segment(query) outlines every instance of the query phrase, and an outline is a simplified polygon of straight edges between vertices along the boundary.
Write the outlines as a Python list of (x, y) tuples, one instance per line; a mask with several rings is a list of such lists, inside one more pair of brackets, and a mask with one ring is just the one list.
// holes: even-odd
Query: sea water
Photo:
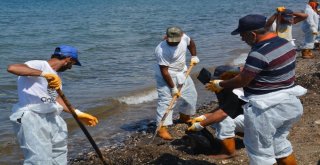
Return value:
[[(215, 98), (212, 93), (205, 91), (202, 85), (197, 81), (196, 76), (203, 66), (211, 69), (218, 65), (229, 63), (234, 59), (241, 58), (232, 62), (237, 64), (244, 59), (250, 48), (237, 36), (229, 35), (237, 26), (239, 18), (248, 14), (262, 14), (269, 17), (275, 12), (275, 7), (284, 6), (298, 12), (304, 9), (305, 1), (295, 0), (243, 0), (239, 1), (229, 0), (175, 0), (94, 0), (90, 1), (82, 0), (54, 0), (50, 1), (28, 0), (0, 0), (0, 123), (0, 164), (21, 164), (23, 157), (15, 138), (9, 118), (12, 105), (17, 102), (16, 76), (6, 72), (7, 65), (15, 63), (22, 63), (29, 60), (48, 60), (56, 47), (63, 44), (71, 45), (79, 48), (79, 58), (83, 66), (75, 66), (63, 74), (63, 89), (67, 97), (76, 108), (96, 115), (100, 121), (97, 127), (87, 128), (99, 145), (111, 145), (122, 141), (138, 128), (142, 124), (154, 121), (157, 94), (155, 88), (155, 84), (153, 68), (155, 64), (154, 49), (163, 38), (166, 28), (170, 26), (179, 26), (195, 41), (200, 62), (191, 73), (199, 94), (198, 106)], [(68, 123), (69, 133), (69, 157), (76, 155), (82, 151), (92, 150), (89, 143), (70, 115), (62, 114)], [(189, 63), (190, 56), (188, 52), (187, 62)]]

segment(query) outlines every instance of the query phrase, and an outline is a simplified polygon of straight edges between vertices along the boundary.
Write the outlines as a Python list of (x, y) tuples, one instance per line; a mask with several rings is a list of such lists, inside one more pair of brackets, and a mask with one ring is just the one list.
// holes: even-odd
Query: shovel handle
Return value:
[[(162, 118), (159, 124), (156, 129), (153, 137), (149, 144), (151, 144), (152, 143), (154, 139), (157, 134), (157, 133), (162, 126), (169, 113), (172, 109), (173, 106), (178, 98), (178, 97), (179, 96), (175, 95), (170, 102), (169, 106), (168, 107), (165, 112), (165, 113)], [(194, 64), (190, 64), (190, 65), (185, 75), (186, 77), (185, 81), (186, 81), (190, 73), (194, 66)], [(179, 86), (178, 91), (180, 92), (183, 86), (183, 84)]]
[[(70, 112), (86, 136), (94, 149), (96, 152), (101, 161), (102, 161), (103, 165), (108, 165), (104, 158), (102, 154), (92, 137), (86, 128), (79, 119), (74, 110), (71, 104), (64, 94), (61, 89), (58, 89), (56, 90), (59, 95), (62, 99)], [(110, 162), (109, 164), (111, 164)]]

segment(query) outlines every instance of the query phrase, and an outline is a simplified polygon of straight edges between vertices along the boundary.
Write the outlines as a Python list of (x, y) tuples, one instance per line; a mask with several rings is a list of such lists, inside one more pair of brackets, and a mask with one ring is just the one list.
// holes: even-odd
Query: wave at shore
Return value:
[(124, 96), (116, 99), (120, 102), (123, 103), (130, 105), (134, 105), (143, 103), (152, 101), (153, 100), (157, 99), (157, 91), (154, 89), (146, 89), (141, 92), (137, 93), (135, 93), (129, 96)]

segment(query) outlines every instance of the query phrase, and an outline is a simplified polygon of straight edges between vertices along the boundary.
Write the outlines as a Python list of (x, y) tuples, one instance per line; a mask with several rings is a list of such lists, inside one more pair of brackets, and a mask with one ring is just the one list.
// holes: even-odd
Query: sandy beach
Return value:
[[(189, 134), (185, 132), (187, 125), (178, 123), (172, 125), (169, 129), (175, 139), (172, 141), (164, 141), (158, 137), (149, 145), (155, 129), (155, 123), (150, 123), (140, 128), (139, 130), (121, 145), (109, 147), (100, 147), (103, 154), (110, 164), (177, 164), (182, 165), (215, 164), (219, 165), (226, 164), (248, 164), (248, 158), (242, 141), (242, 137), (237, 137), (237, 156), (233, 158), (225, 160), (217, 160), (210, 158), (210, 155), (215, 153), (218, 149), (213, 134), (214, 130), (210, 127), (206, 127), (205, 131)], [(296, 83), (308, 89), (308, 93), (301, 97), (304, 109), (304, 113), (300, 121), (294, 126), (289, 135), (289, 139), (294, 147), (294, 153), (299, 164), (312, 165), (320, 164), (320, 123), (314, 122), (320, 119), (319, 107), (320, 93), (320, 55), (318, 50), (314, 50), (316, 57), (315, 59), (302, 59), (299, 51), (297, 55), (296, 78)], [(92, 149), (92, 152), (86, 153), (81, 153), (75, 158), (70, 159), (69, 164), (76, 165), (91, 165), (102, 164)], [(211, 110), (218, 105), (214, 101), (198, 108), (196, 116)]]

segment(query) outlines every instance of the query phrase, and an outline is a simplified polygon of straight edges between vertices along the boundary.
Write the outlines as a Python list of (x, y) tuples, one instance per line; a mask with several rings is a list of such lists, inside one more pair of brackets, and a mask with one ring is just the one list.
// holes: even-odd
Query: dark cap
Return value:
[(239, 21), (238, 28), (231, 32), (231, 35), (236, 35), (243, 32), (251, 31), (259, 29), (264, 27), (266, 23), (266, 17), (262, 15), (255, 14), (252, 14), (245, 16), (239, 19)]
[(289, 21), (293, 19), (293, 11), (289, 9), (285, 9), (285, 11), (281, 13), (282, 18), (287, 21)]
[(180, 42), (183, 32), (182, 32), (181, 28), (177, 27), (169, 27), (168, 29), (167, 27), (166, 33), (168, 42)]

